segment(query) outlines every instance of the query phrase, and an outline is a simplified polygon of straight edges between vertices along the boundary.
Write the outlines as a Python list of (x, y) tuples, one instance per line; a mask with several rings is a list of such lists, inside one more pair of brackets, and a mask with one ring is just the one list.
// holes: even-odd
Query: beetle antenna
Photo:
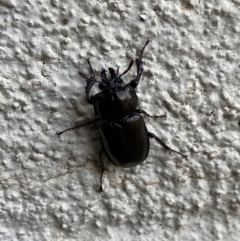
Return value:
[(95, 77), (95, 75), (92, 67), (90, 61), (90, 57), (87, 59), (86, 60), (89, 66), (93, 77)]
[(128, 72), (131, 68), (134, 62), (133, 58), (130, 62), (128, 67), (127, 70), (126, 70), (120, 75), (117, 77), (119, 78)]
[(145, 44), (141, 51), (139, 58), (140, 56), (141, 58), (144, 51), (145, 48), (150, 41), (149, 39), (148, 39)]

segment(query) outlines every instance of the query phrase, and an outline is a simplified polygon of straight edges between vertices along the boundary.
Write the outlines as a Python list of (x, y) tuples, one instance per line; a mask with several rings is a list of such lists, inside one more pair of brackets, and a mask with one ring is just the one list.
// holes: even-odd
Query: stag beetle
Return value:
[[(142, 56), (145, 48), (149, 42), (148, 39), (141, 51), (140, 55), (136, 59), (137, 73), (136, 78), (132, 80), (127, 84), (123, 86), (123, 81), (121, 77), (129, 71), (135, 60), (131, 60), (127, 69), (120, 75), (113, 68), (109, 68), (110, 78), (108, 78), (104, 68), (101, 72), (101, 81), (98, 81), (95, 76), (89, 59), (86, 60), (90, 68), (91, 76), (87, 77), (88, 76), (79, 70), (79, 75), (86, 79), (86, 83), (85, 91), (87, 102), (92, 105), (93, 105), (96, 118), (92, 120), (65, 130), (58, 133), (59, 136), (66, 131), (97, 123), (97, 121), (101, 123), (99, 128), (100, 132), (101, 147), (99, 151), (99, 157), (101, 168), (100, 190), (102, 191), (102, 179), (104, 171), (104, 164), (102, 158), (103, 152), (111, 162), (117, 166), (125, 168), (135, 166), (140, 164), (147, 158), (149, 150), (149, 138), (153, 138), (166, 149), (177, 153), (187, 159), (187, 156), (177, 151), (172, 149), (168, 146), (158, 137), (155, 134), (148, 132), (142, 116), (139, 114), (141, 114), (151, 117), (147, 112), (141, 109), (137, 109), (138, 103), (137, 95), (135, 89), (139, 82), (143, 72), (143, 65)], [(90, 93), (91, 89), (95, 83), (99, 84), (98, 86), (101, 91), (93, 96)], [(157, 117), (165, 117), (165, 115)]]

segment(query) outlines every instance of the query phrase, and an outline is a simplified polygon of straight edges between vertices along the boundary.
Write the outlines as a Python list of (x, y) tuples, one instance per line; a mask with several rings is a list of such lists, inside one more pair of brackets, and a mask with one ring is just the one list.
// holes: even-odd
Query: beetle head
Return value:
[(87, 75), (80, 71), (78, 72), (80, 76), (81, 76), (86, 79), (87, 84), (85, 88), (86, 95), (87, 95), (89, 99), (89, 95), (92, 87), (95, 83), (99, 83), (99, 85), (98, 87), (105, 93), (111, 93), (119, 91), (122, 87), (123, 80), (121, 79), (121, 75), (122, 76), (129, 71), (135, 61), (131, 60), (127, 69), (122, 74), (118, 75), (118, 68), (117, 70), (117, 74), (116, 74), (114, 69), (113, 68), (109, 68), (110, 78), (107, 77), (105, 69), (102, 69), (101, 74), (101, 81), (99, 81), (96, 79), (91, 66), (91, 65), (88, 58), (87, 61), (90, 67), (92, 73), (91, 77), (87, 77)]
[(106, 72), (104, 68), (101, 72), (101, 77), (102, 83), (99, 84), (99, 88), (104, 91), (105, 90), (115, 90), (122, 87), (123, 80), (118, 76), (113, 68), (109, 68), (110, 77), (109, 78), (106, 76)]
[(117, 91), (117, 90), (121, 89), (123, 81), (120, 77), (122, 76), (129, 71), (132, 66), (134, 62), (135, 61), (131, 60), (127, 69), (123, 73), (118, 76), (118, 70), (120, 69), (117, 69), (117, 75), (113, 68), (109, 68), (110, 78), (107, 78), (106, 74), (105, 69), (102, 69), (101, 73), (102, 85), (100, 82), (99, 87), (99, 88), (104, 91), (104, 90), (109, 91), (109, 90), (113, 91)]

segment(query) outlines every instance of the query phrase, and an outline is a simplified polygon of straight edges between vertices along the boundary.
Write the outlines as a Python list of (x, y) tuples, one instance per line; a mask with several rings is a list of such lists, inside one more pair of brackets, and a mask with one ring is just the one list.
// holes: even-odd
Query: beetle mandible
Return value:
[[(97, 80), (89, 60), (90, 59), (86, 59), (91, 71), (91, 76), (89, 77), (81, 71), (79, 71), (79, 75), (86, 79), (87, 84), (85, 88), (86, 99), (89, 104), (93, 105), (96, 118), (88, 122), (74, 126), (58, 133), (58, 136), (67, 131), (100, 122), (100, 138), (102, 146), (99, 151), (99, 157), (101, 168), (100, 191), (102, 191), (102, 181), (104, 170), (104, 164), (102, 158), (103, 152), (111, 162), (117, 166), (125, 168), (129, 167), (133, 167), (142, 163), (147, 158), (149, 150), (149, 138), (153, 138), (166, 149), (179, 154), (187, 160), (187, 156), (169, 147), (158, 137), (155, 134), (148, 132), (142, 116), (139, 114), (141, 114), (151, 117), (146, 111), (137, 108), (138, 104), (138, 98), (135, 90), (141, 78), (143, 71), (143, 65), (142, 56), (145, 48), (150, 41), (148, 39), (141, 51), (139, 57), (135, 59), (137, 70), (136, 78), (132, 80), (127, 84), (123, 86), (123, 81), (121, 77), (130, 70), (135, 60), (131, 60), (127, 69), (120, 75), (113, 68), (109, 68), (110, 78), (107, 77), (105, 69), (102, 69), (101, 74), (101, 81)], [(95, 83), (99, 83), (98, 87), (102, 91), (92, 96), (90, 93), (91, 89)], [(157, 117), (165, 117), (165, 115)]]

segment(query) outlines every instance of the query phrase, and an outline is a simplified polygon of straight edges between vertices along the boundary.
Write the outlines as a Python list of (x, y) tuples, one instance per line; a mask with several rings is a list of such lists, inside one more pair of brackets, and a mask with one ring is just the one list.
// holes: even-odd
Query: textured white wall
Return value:
[[(240, 144), (240, 100), (239, 67), (240, 3), (236, 0), (227, 0), (117, 1), (83, 1), (35, 0), (31, 1), (1, 0), (0, 5), (0, 120), (0, 240), (54, 240), (162, 240), (190, 240), (239, 240), (240, 230), (239, 214), (240, 196), (239, 184), (240, 172), (239, 158)], [(145, 71), (137, 90), (140, 101), (140, 107), (153, 114), (167, 113), (167, 119), (145, 118), (148, 128), (172, 147), (188, 155), (189, 163), (174, 153), (170, 154), (152, 139), (149, 157), (144, 163), (134, 168), (125, 169), (117, 168), (105, 159), (104, 192), (99, 194), (100, 168), (98, 158), (100, 143), (97, 128), (93, 126), (64, 133), (59, 140), (55, 133), (82, 121), (94, 118), (92, 107), (86, 103), (84, 91), (85, 80), (78, 75), (78, 71), (89, 72), (84, 58), (90, 57), (95, 71), (99, 73), (102, 68), (119, 67), (123, 71), (148, 38), (152, 40), (144, 53)], [(134, 78), (136, 71), (135, 65), (124, 78), (126, 82)], [(145, 17), (145, 21), (140, 21), (140, 16)]]

